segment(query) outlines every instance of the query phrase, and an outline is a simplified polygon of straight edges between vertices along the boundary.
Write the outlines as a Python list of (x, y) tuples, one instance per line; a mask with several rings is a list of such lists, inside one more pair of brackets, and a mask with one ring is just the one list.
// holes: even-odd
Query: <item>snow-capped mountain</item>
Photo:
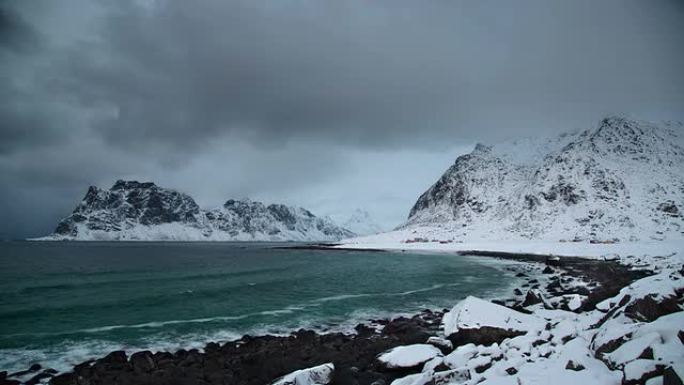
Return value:
[(317, 217), (305, 209), (277, 204), (266, 205), (260, 202), (245, 200), (228, 200), (223, 206), (207, 210), (201, 209), (189, 195), (157, 186), (153, 183), (118, 180), (108, 191), (91, 185), (83, 199), (71, 214), (59, 223), (54, 233), (43, 239), (96, 240), (168, 240), (191, 241), (199, 240), (280, 241), (292, 240), (301, 241), (322, 241), (337, 240), (355, 234), (339, 226), (328, 219)]
[(376, 234), (384, 231), (380, 225), (376, 223), (370, 214), (365, 209), (357, 208), (345, 219), (341, 221), (338, 221), (342, 227), (351, 231), (358, 235), (365, 235)]
[(596, 128), (548, 139), (529, 139), (489, 146), (478, 144), (471, 153), (459, 157), (435, 184), (423, 193), (410, 211), (408, 220), (400, 229), (432, 228), (455, 239), (494, 239), (513, 237), (564, 240), (600, 240), (681, 237), (684, 232), (684, 218), (681, 212), (684, 201), (684, 127), (680, 124), (665, 123), (659, 124), (633, 120), (620, 116), (611, 116), (602, 120)]

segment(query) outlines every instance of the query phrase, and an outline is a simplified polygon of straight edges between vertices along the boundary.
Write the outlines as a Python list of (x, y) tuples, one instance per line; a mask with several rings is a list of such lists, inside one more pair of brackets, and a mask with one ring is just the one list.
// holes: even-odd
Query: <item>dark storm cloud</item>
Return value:
[(23, 17), (12, 8), (7, 5), (8, 0), (2, 0), (0, 3), (0, 47), (18, 53), (24, 53), (36, 49), (39, 44), (40, 40), (39, 34), (30, 24), (25, 21)]
[[(607, 113), (626, 112), (645, 119), (682, 119), (684, 114), (684, 26), (684, 2), (662, 0), (550, 1), (532, 0), (519, 2), (412, 0), (342, 1), (291, 0), (283, 1), (223, 0), (183, 1), (157, 0), (0, 0), (0, 173), (2, 212), (10, 219), (0, 233), (29, 235), (51, 227), (58, 215), (66, 214), (88, 184), (108, 185), (120, 176), (152, 179), (218, 203), (225, 197), (249, 195), (304, 204), (320, 200), (320, 210), (340, 211), (350, 205), (372, 204), (400, 190), (420, 192), (458, 154), (446, 152), (469, 143), (587, 127)], [(407, 180), (389, 171), (401, 167), (426, 177)], [(413, 198), (402, 195), (395, 209), (403, 217)], [(397, 182), (368, 183), (374, 174), (397, 177)], [(359, 160), (373, 161), (372, 172), (364, 172)], [(32, 220), (21, 217), (22, 210), (33, 214)]]
[[(231, 132), (263, 144), (301, 137), (375, 147), (409, 143), (430, 147), (443, 142), (444, 136), (501, 136), (502, 127), (533, 132), (542, 129), (563, 129), (610, 112), (670, 113), (682, 107), (684, 86), (680, 68), (684, 65), (682, 20), (684, 7), (681, 1), (612, 1), (596, 2), (529, 1), (509, 5), (486, 1), (421, 2), (403, 1), (360, 1), (326, 2), (303, 0), (270, 2), (207, 0), (198, 2), (122, 0), (102, 3), (89, 24), (70, 46), (56, 52), (45, 77), (54, 93), (82, 108), (99, 112), (90, 127), (109, 142), (125, 147), (137, 144), (193, 150), (218, 136)], [(20, 16), (12, 24), (28, 30)], [(84, 17), (76, 10), (72, 17)]]
[(95, 40), (84, 43), (67, 59), (66, 90), (85, 104), (112, 108), (98, 127), (107, 140), (129, 144), (131, 140), (152, 140), (184, 147), (226, 132), (238, 132), (260, 142), (302, 136), (374, 146), (385, 146), (407, 141), (430, 145), (441, 142), (445, 134), (472, 136), (473, 129), (495, 137), (506, 124), (515, 129), (581, 122), (585, 113), (601, 114), (624, 108), (637, 108), (645, 101), (665, 107), (682, 106), (684, 87), (681, 71), (683, 64), (682, 2), (529, 2), (506, 7), (490, 2), (336, 2), (292, 1), (287, 3), (211, 0), (199, 2), (161, 1), (144, 4), (123, 1), (109, 2)]

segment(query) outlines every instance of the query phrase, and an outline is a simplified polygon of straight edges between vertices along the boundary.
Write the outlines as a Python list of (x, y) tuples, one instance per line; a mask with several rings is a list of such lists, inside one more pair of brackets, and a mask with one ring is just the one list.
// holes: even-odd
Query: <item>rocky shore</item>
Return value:
[[(508, 297), (489, 302), (469, 297), (451, 310), (435, 311), (426, 310), (410, 318), (402, 317), (390, 320), (376, 320), (357, 325), (355, 334), (330, 333), (320, 334), (307, 330), (300, 330), (288, 336), (245, 336), (236, 341), (207, 344), (203, 350), (180, 350), (176, 352), (136, 352), (128, 356), (125, 352), (117, 351), (99, 359), (78, 364), (70, 373), (60, 373), (35, 365), (22, 373), (0, 373), (0, 384), (104, 385), (115, 384), (246, 384), (310, 385), (315, 383), (341, 385), (412, 385), (480, 382), (493, 377), (493, 372), (518, 379), (522, 366), (513, 364), (513, 350), (505, 345), (517, 340), (531, 339), (529, 346), (515, 350), (525, 362), (540, 362), (554, 357), (575, 338), (592, 338), (591, 344), (601, 339), (599, 327), (621, 314), (651, 323), (663, 316), (681, 311), (683, 290), (675, 289), (672, 296), (665, 295), (636, 297), (622, 292), (631, 286), (664, 273), (613, 261), (600, 261), (575, 257), (554, 258), (542, 255), (463, 252), (525, 262), (510, 267), (522, 282)], [(625, 373), (622, 384), (645, 384), (647, 380), (661, 377), (674, 381), (679, 379), (676, 369), (665, 361), (648, 367), (634, 379)], [(593, 359), (605, 362), (607, 369), (624, 371), (625, 365), (603, 356), (617, 350), (638, 333), (630, 328), (631, 336), (620, 339), (603, 338), (608, 341), (595, 347)], [(569, 332), (560, 333), (561, 324), (573, 316), (579, 324), (599, 321), (588, 327), (596, 330), (592, 337), (579, 331), (585, 326), (573, 326)], [(564, 368), (579, 374), (592, 364), (580, 359), (562, 357)], [(636, 355), (648, 361), (649, 352), (644, 347)], [(506, 324), (496, 324), (495, 319), (503, 313)], [(672, 281), (684, 282), (679, 271)], [(619, 302), (611, 305), (611, 298), (622, 296)], [(684, 345), (684, 332), (679, 331), (678, 337)], [(515, 318), (521, 320), (517, 326), (512, 323)], [(489, 318), (484, 322), (476, 317)], [(655, 359), (651, 348), (651, 361)]]

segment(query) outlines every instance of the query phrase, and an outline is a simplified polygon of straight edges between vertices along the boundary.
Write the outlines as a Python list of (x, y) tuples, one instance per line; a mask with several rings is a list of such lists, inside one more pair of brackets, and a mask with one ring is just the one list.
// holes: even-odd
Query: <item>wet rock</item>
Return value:
[(75, 373), (64, 373), (53, 377), (49, 382), (50, 385), (77, 385), (77, 381), (78, 377)]
[(544, 270), (541, 272), (544, 274), (553, 274), (554, 272), (554, 271), (551, 267), (547, 266), (546, 266)]
[(103, 358), (97, 361), (104, 363), (111, 364), (125, 364), (127, 361), (127, 356), (125, 352), (123, 351), (115, 351), (110, 353)]
[(141, 351), (133, 354), (130, 358), (130, 362), (132, 366), (134, 371), (143, 373), (145, 372), (149, 372), (154, 369), (156, 365), (151, 352), (147, 351)]
[(358, 335), (362, 337), (366, 337), (371, 335), (375, 333), (374, 329), (364, 324), (358, 324), (354, 328)]
[(53, 373), (50, 373), (52, 372), (46, 370), (34, 376), (24, 383), (24, 385), (34, 385), (39, 383), (43, 381), (42, 380), (53, 377)]

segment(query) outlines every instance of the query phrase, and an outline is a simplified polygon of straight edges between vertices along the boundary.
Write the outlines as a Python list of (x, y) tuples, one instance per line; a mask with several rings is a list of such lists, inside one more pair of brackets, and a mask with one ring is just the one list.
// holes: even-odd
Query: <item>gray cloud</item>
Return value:
[[(684, 4), (680, 1), (524, 1), (513, 4), (489, 1), (360, 1), (331, 2), (307, 0), (271, 2), (208, 0), (199, 1), (143, 0), (0, 1), (0, 99), (0, 180), (5, 188), (0, 199), (13, 201), (0, 207), (9, 219), (0, 235), (36, 235), (68, 211), (88, 183), (107, 185), (120, 176), (151, 179), (185, 190), (214, 205), (233, 195), (288, 201), (332, 212), (365, 205), (390, 221), (399, 221), (414, 199), (396, 191), (421, 191), (430, 181), (427, 177), (378, 183), (357, 162), (373, 162), (375, 175), (388, 176), (397, 165), (433, 179), (469, 143), (587, 127), (606, 113), (627, 112), (646, 119), (684, 119), (684, 26)], [(20, 207), (33, 208), (35, 220), (22, 219)], [(42, 210), (34, 205), (35, 197), (40, 197)]]

